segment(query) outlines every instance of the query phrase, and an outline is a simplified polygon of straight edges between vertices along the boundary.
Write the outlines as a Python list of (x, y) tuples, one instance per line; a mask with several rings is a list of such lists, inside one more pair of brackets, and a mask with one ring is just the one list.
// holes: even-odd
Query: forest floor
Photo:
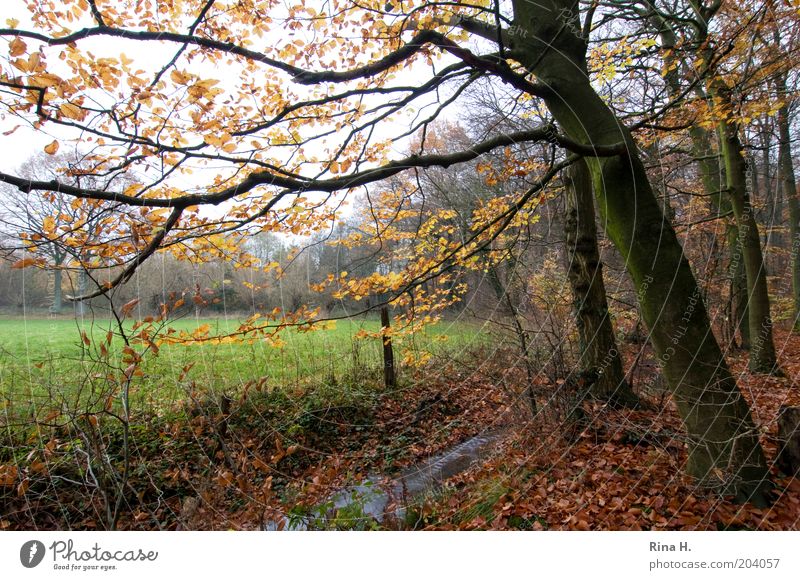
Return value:
[[(668, 394), (642, 390), (638, 392), (651, 407), (646, 410), (613, 409), (604, 405), (584, 403), (585, 418), (578, 426), (565, 422), (531, 421), (527, 427), (514, 429), (499, 453), (481, 466), (450, 481), (446, 494), (424, 506), (425, 522), (438, 529), (677, 530), (800, 530), (800, 479), (782, 476), (774, 466), (774, 505), (765, 509), (734, 503), (730, 497), (721, 497), (714, 489), (700, 489), (682, 472), (687, 458), (680, 420)], [(762, 432), (762, 442), (770, 464), (775, 463), (778, 409), (782, 405), (800, 405), (800, 336), (777, 330), (775, 340), (780, 349), (783, 378), (751, 374), (747, 370), (746, 352), (737, 352), (728, 361), (751, 408), (754, 419)], [(644, 375), (639, 383), (652, 383), (652, 377)]]
[[(524, 373), (511, 353), (475, 351), (454, 359), (438, 358), (390, 392), (378, 386), (379, 376), (278, 389), (253, 380), (232, 398), (208, 392), (165, 412), (138, 417), (130, 430), (131, 453), (127, 481), (120, 481), (118, 460), (113, 472), (76, 452), (77, 439), (100, 441), (105, 451), (120, 449), (121, 433), (88, 420), (69, 430), (40, 430), (40, 445), (7, 434), (0, 450), (0, 529), (106, 529), (122, 482), (118, 529), (260, 529), (265, 522), (317, 513), (336, 490), (374, 474), (392, 476), (477, 434), (502, 430), (506, 433), (482, 462), (446, 481), (440, 490), (409, 510), (404, 522), (385, 522), (382, 527), (415, 529), (630, 530), (800, 530), (800, 480), (775, 474), (774, 505), (765, 509), (736, 504), (711, 489), (698, 489), (683, 473), (686, 454), (681, 425), (668, 394), (643, 386), (655, 383), (640, 359), (637, 383), (648, 406), (635, 411), (584, 402), (581, 420), (575, 420), (565, 382), (535, 381), (538, 413), (532, 416), (523, 388)], [(750, 375), (746, 369), (746, 353), (736, 353), (728, 360), (752, 408), (769, 461), (775, 458), (776, 418), (780, 405), (800, 405), (800, 336), (777, 332), (785, 378)], [(354, 527), (333, 519), (331, 528)], [(629, 346), (628, 363), (638, 346)], [(357, 527), (376, 527), (362, 521)]]

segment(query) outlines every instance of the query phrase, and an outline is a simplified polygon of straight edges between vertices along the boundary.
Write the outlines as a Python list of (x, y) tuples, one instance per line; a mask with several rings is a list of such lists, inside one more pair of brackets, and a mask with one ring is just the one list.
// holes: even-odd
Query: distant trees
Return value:
[[(70, 281), (69, 293), (77, 295), (87, 292), (92, 270), (108, 265), (108, 261), (100, 260), (100, 245), (114, 241), (106, 238), (103, 225), (109, 220), (124, 220), (125, 209), (112, 203), (86, 203), (56, 191), (40, 196), (0, 183), (0, 224), (5, 241), (5, 251), (17, 257), (16, 266), (35, 265), (48, 273), (49, 279), (47, 287), (49, 312), (56, 314), (61, 313), (64, 307), (64, 281)], [(122, 188), (131, 181), (124, 173), (103, 178), (94, 175), (80, 156), (62, 153), (51, 156), (40, 151), (19, 167), (18, 175), (30, 181), (53, 181), (62, 180), (76, 187), (94, 187), (112, 191), (114, 187)], [(84, 306), (79, 302), (76, 307), (81, 314)]]
[[(0, 215), (7, 240), (9, 240), (9, 250), (16, 248), (22, 250), (29, 260), (36, 261), (47, 271), (51, 279), (48, 285), (51, 290), (49, 309), (51, 313), (60, 313), (63, 307), (62, 284), (64, 271), (71, 256), (67, 246), (59, 241), (59, 231), (66, 221), (74, 217), (72, 210), (69, 205), (70, 200), (56, 193), (44, 196), (32, 196), (15, 188), (3, 187), (0, 197)], [(32, 180), (41, 179), (53, 179), (60, 176), (58, 170), (65, 159), (54, 159), (41, 153), (21, 166), (19, 174)], [(18, 238), (11, 242), (14, 237)]]

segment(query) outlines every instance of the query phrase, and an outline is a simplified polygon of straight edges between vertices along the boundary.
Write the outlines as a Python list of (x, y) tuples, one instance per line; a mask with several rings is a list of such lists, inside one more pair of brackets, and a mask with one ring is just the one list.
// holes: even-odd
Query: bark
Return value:
[[(78, 295), (81, 296), (85, 295), (88, 291), (89, 277), (88, 273), (85, 269), (81, 269), (78, 275)], [(75, 301), (75, 313), (77, 317), (83, 317), (86, 313), (86, 301), (80, 300)]]
[[(748, 190), (748, 168), (742, 152), (743, 148), (738, 135), (738, 126), (725, 118), (717, 124), (726, 172), (728, 193), (738, 226), (741, 249), (741, 256), (746, 274), (747, 283), (749, 331), (751, 344), (749, 362), (750, 371), (761, 373), (779, 373), (773, 339), (772, 324), (765, 266), (762, 252), (758, 225), (756, 221)], [(715, 94), (724, 98), (724, 90), (714, 90)]]
[[(791, 280), (793, 304), (793, 327), (794, 331), (800, 331), (800, 200), (798, 194), (791, 151), (790, 124), (788, 105), (784, 104), (779, 110), (777, 118), (779, 142), (779, 170), (781, 186), (781, 190), (786, 199), (789, 210), (790, 252), (791, 268)], [(778, 90), (779, 94), (786, 94), (786, 79), (783, 75), (779, 80)]]
[(778, 418), (777, 422), (778, 430), (777, 442), (778, 452), (776, 460), (777, 467), (785, 474), (791, 476), (800, 476), (800, 407), (781, 406), (779, 410)]
[(580, 350), (579, 369), (587, 376), (596, 377), (590, 389), (590, 396), (624, 405), (636, 405), (638, 399), (625, 379), (621, 358), (616, 343), (609, 311), (602, 273), (602, 266), (598, 249), (591, 176), (585, 162), (581, 159), (568, 169), (565, 176), (565, 228), (568, 264), (568, 277), (573, 295), (576, 324), (578, 329)]
[[(735, 218), (726, 218), (725, 229), (726, 242), (730, 254), (728, 267), (730, 300), (730, 309), (732, 336), (738, 331), (740, 335), (740, 346), (744, 349), (750, 349), (750, 337), (748, 317), (747, 281), (742, 257), (742, 247), (740, 242), (739, 231)], [(725, 175), (718, 156), (714, 155), (714, 151), (708, 131), (698, 126), (693, 126), (689, 130), (694, 155), (697, 160), (704, 191), (710, 198), (719, 215), (732, 213), (731, 201), (725, 192)]]
[(385, 305), (380, 308), (381, 327), (388, 333), (383, 337), (383, 355), (384, 383), (386, 388), (394, 388), (396, 385), (396, 380), (394, 354), (391, 335), (389, 334), (390, 324), (389, 307)]
[(49, 312), (52, 314), (60, 314), (63, 308), (62, 271), (59, 264), (56, 264), (52, 272), (53, 274), (53, 296), (52, 303), (49, 308)]
[(664, 218), (631, 135), (590, 85), (585, 61), (586, 43), (579, 33), (582, 29), (572, 0), (544, 0), (534, 3), (524, 0), (514, 0), (514, 25), (526, 33), (514, 35), (513, 57), (527, 67), (551, 91), (545, 98), (547, 106), (564, 132), (572, 139), (587, 145), (612, 145), (623, 141), (627, 145), (628, 155), (587, 159), (604, 228), (623, 256), (638, 295), (643, 319), (650, 330), (652, 343), (688, 435), (688, 472), (704, 484), (720, 483), (723, 491), (735, 493), (740, 501), (752, 500), (761, 505), (769, 503), (769, 473), (749, 409), (728, 368), (713, 334), (697, 283), (671, 224)]

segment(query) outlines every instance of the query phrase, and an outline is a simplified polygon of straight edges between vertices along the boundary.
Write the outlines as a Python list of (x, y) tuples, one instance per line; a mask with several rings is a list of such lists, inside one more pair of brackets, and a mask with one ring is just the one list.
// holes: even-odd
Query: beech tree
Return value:
[[(748, 408), (714, 338), (696, 280), (673, 229), (654, 194), (632, 133), (594, 89), (585, 54), (600, 4), (563, 0), (458, 3), (397, 0), (303, 2), (186, 0), (182, 2), (104, 3), (88, 0), (43, 3), (30, 0), (26, 19), (10, 19), (0, 33), (9, 47), (0, 72), (5, 117), (59, 135), (45, 150), (53, 152), (60, 141), (79, 140), (88, 150), (93, 174), (108, 175), (129, 171), (141, 177), (120, 192), (70, 184), (68, 180), (31, 180), (5, 171), (0, 180), (32, 196), (60, 192), (81, 208), (104, 200), (123, 205), (138, 217), (132, 236), (124, 224), (104, 224), (121, 271), (81, 298), (99, 295), (130, 278), (142, 262), (161, 250), (189, 259), (225, 258), (240, 266), (253, 263), (241, 243), (250, 233), (275, 232), (309, 235), (328, 229), (344, 196), (403, 172), (467, 162), (521, 143), (550, 142), (568, 153), (527, 168), (529, 185), (525, 190), (485, 205), (466, 240), (439, 240), (436, 215), (421, 226), (426, 242), (407, 249), (402, 268), (358, 278), (332, 272), (326, 284), (341, 297), (379, 296), (398, 305), (426, 302), (429, 310), (453, 298), (449, 274), (455, 264), (473, 267), (481, 251), (531, 211), (554, 176), (581, 157), (585, 158), (604, 229), (621, 254), (637, 293), (644, 322), (689, 437), (688, 472), (702, 482), (763, 505), (768, 501), (769, 473)], [(491, 78), (522, 99), (544, 104), (557, 123), (480, 139), (464, 150), (443, 155), (421, 151), (401, 157), (391, 151), (404, 136), (424, 127), (482, 78)], [(289, 317), (285, 313), (247, 322), (239, 333), (271, 333), (282, 324), (310, 324), (315, 312), (302, 308)], [(388, 224), (406, 209), (407, 191), (384, 192), (375, 220)], [(613, 2), (602, 20), (613, 22)], [(421, 294), (423, 284), (439, 285)]]
[[(36, 266), (46, 271), (49, 277), (49, 312), (57, 315), (63, 311), (65, 277), (71, 280), (71, 294), (86, 292), (90, 278), (100, 269), (109, 265), (107, 260), (97, 260), (98, 256), (114, 246), (116, 241), (104, 237), (104, 224), (126, 221), (123, 209), (110, 202), (101, 202), (78, 207), (71, 196), (63, 195), (57, 190), (40, 195), (32, 195), (3, 183), (0, 187), (0, 226), (10, 241), (5, 248), (18, 258), (11, 267)], [(82, 159), (78, 156), (63, 153), (51, 154), (39, 152), (20, 166), (17, 172), (19, 177), (32, 181), (64, 180), (76, 187), (98, 188), (111, 191), (116, 187), (121, 188), (131, 180), (122, 172), (108, 180), (85, 173)], [(79, 301), (76, 306), (78, 314), (82, 314), (84, 303)]]
[(568, 273), (572, 289), (581, 350), (581, 370), (597, 374), (592, 393), (599, 398), (608, 399), (627, 405), (636, 405), (637, 399), (626, 380), (621, 356), (616, 343), (609, 312), (598, 247), (592, 187), (588, 169), (584, 161), (573, 164), (567, 171), (565, 199), (566, 218), (565, 225), (569, 267)]
[[(798, 28), (791, 25), (794, 15), (785, 7), (770, 3), (767, 17), (767, 29), (764, 35), (766, 39), (770, 38), (769, 29), (771, 28), (771, 42), (767, 44), (778, 67), (774, 79), (774, 100), (778, 107), (776, 122), (778, 135), (778, 157), (780, 190), (788, 206), (793, 313), (793, 327), (795, 331), (800, 330), (800, 195), (797, 188), (797, 183), (792, 152), (791, 119), (797, 101), (793, 96), (797, 92), (790, 89), (790, 73), (796, 69), (797, 62), (795, 54), (798, 46)], [(796, 75), (792, 82), (796, 82)]]
[[(3, 228), (9, 239), (16, 238), (9, 247), (10, 251), (23, 252), (25, 256), (20, 258), (19, 266), (35, 263), (47, 272), (49, 277), (48, 288), (49, 311), (53, 314), (61, 313), (63, 306), (63, 277), (70, 255), (67, 247), (59, 243), (57, 231), (61, 224), (58, 217), (69, 214), (69, 201), (56, 193), (46, 196), (30, 196), (13, 188), (5, 188), (0, 192), (2, 209), (0, 209)], [(42, 153), (22, 166), (18, 173), (31, 179), (57, 177), (58, 161), (53, 162), (49, 157)]]

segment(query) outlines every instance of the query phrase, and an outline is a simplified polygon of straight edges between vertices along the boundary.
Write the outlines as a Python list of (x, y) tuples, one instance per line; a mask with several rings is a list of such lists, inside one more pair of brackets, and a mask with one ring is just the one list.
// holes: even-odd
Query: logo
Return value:
[(45, 547), (43, 543), (37, 540), (32, 540), (24, 543), (20, 550), (20, 560), (23, 566), (27, 568), (33, 568), (39, 565), (42, 561), (45, 555)]

